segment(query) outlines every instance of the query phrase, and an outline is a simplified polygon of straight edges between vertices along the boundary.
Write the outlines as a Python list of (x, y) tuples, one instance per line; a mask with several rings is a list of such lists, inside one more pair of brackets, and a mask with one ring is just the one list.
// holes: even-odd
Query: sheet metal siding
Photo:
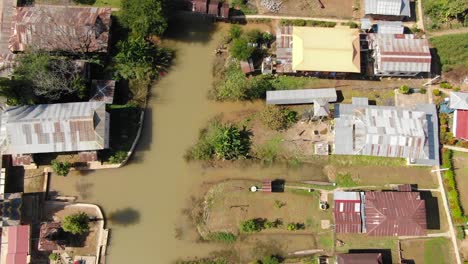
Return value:
[(450, 92), (450, 108), (455, 109), (468, 110), (468, 92)]
[(365, 223), (368, 235), (377, 236), (426, 236), (427, 230), (426, 209), (424, 200), (421, 200), (419, 192), (367, 192), (365, 196), (365, 208), (366, 218)]
[(29, 106), (11, 107), (5, 110), (2, 116), (3, 117), (2, 124), (5, 128), (6, 145), (4, 150), (4, 154), (40, 153), (70, 151), (95, 150), (106, 148), (105, 140), (107, 139), (109, 126), (106, 120), (105, 102), (84, 102), (82, 103), (53, 104)]
[(410, 9), (409, 0), (365, 0), (365, 14), (387, 15), (398, 16), (410, 16), (411, 14)]
[(266, 100), (267, 104), (302, 104), (313, 103), (315, 100), (322, 99), (326, 100), (328, 102), (335, 102), (337, 99), (336, 88), (324, 88), (322, 89), (311, 89), (289, 90), (267, 91)]
[(13, 23), (13, 33), (10, 38), (9, 43), (9, 47), (11, 51), (23, 51), (30, 46), (47, 50), (60, 50), (72, 52), (107, 52), (111, 19), (111, 8), (75, 7), (39, 5), (29, 7), (17, 7)]

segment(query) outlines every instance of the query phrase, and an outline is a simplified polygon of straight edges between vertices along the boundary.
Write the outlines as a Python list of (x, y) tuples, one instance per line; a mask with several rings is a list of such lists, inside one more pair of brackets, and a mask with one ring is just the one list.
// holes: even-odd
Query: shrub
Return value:
[(289, 223), (287, 226), (287, 230), (292, 231), (294, 231), (298, 229), (298, 227), (296, 223)]
[(466, 236), (465, 229), (463, 226), (459, 226), (455, 229), (457, 229), (457, 237), (459, 240), (463, 240), (465, 237)]
[(168, 14), (167, 1), (159, 0), (122, 0), (121, 9), (119, 12), (119, 19), (126, 28), (130, 29), (135, 36), (146, 38), (151, 35), (162, 35), (168, 27), (167, 18)]
[(459, 224), (463, 222), (465, 217), (461, 206), (459, 196), (456, 185), (455, 177), (453, 169), (452, 158), (453, 154), (452, 150), (444, 149), (442, 151), (442, 167), (450, 169), (449, 170), (442, 172), (443, 179), (444, 183), (444, 187), (447, 191), (447, 195), (451, 214), (454, 222)]
[(257, 232), (261, 231), (262, 227), (261, 227), (256, 219), (252, 219), (248, 220), (241, 222), (240, 226), (240, 230), (245, 233), (250, 233)]
[(277, 137), (270, 140), (269, 140), (263, 144), (255, 146), (255, 157), (257, 158), (264, 164), (270, 165), (276, 161), (280, 148), (280, 144), (282, 140), (280, 137)]
[(401, 86), (399, 89), (400, 93), (404, 94), (408, 94), (410, 93), (410, 89), (409, 86), (405, 85)]
[(433, 95), (436, 96), (440, 96), (441, 95), (441, 91), (438, 89), (433, 89)]
[(116, 153), (109, 157), (109, 162), (113, 164), (119, 164), (123, 162), (124, 162), (127, 157), (127, 152), (123, 151), (117, 151)]
[(426, 94), (427, 90), (427, 89), (423, 87), (424, 88), (422, 88), (418, 91), (422, 94)]
[(55, 261), (59, 259), (59, 255), (56, 253), (53, 253), (49, 254), (49, 259), (53, 261)]
[(461, 90), (460, 87), (457, 87), (453, 88), (454, 91), (457, 92)]
[(214, 233), (210, 233), (208, 237), (211, 240), (213, 240), (226, 243), (234, 243), (237, 239), (236, 235), (233, 234), (229, 232), (216, 232)]
[(338, 186), (343, 187), (353, 187), (358, 185), (358, 183), (353, 179), (351, 174), (349, 173), (344, 174), (340, 173), (336, 176), (336, 182)]
[(446, 82), (444, 82), (440, 84), (440, 87), (446, 89), (452, 89), (453, 88), (451, 84)]
[(232, 25), (229, 31), (229, 35), (232, 40), (237, 39), (241, 37), (242, 33), (242, 28), (238, 25)]
[(241, 129), (232, 124), (222, 124), (215, 120), (209, 124), (207, 128), (201, 131), (199, 139), (196, 145), (189, 149), (186, 155), (186, 159), (209, 160), (214, 158), (224, 160), (230, 160), (234, 159), (247, 158), (251, 146), (250, 133), (245, 128)]
[(71, 168), (71, 164), (68, 162), (60, 162), (57, 160), (53, 160), (52, 163), (52, 167), (55, 173), (56, 173), (61, 176), (67, 176)]
[(293, 124), (297, 121), (297, 112), (287, 109), (289, 108), (283, 107), (273, 106), (269, 105), (260, 114), (260, 118), (264, 125), (271, 129), (276, 130), (280, 130), (287, 129)]
[(261, 261), (261, 264), (279, 264), (280, 262), (280, 260), (275, 256), (265, 256), (267, 257), (263, 257)]
[(89, 232), (89, 218), (87, 214), (83, 212), (82, 212), (74, 214), (70, 215), (69, 215), (65, 217), (62, 223), (62, 227), (64, 231), (77, 235), (77, 234), (81, 235), (86, 233)]
[(237, 38), (239, 39), (234, 39), (231, 45), (230, 50), (232, 57), (236, 58), (236, 59), (245, 61), (249, 59), (252, 55), (254, 53), (255, 49), (253, 46), (249, 45), (248, 40), (245, 38)]
[(274, 203), (276, 208), (281, 208), (285, 206), (286, 204), (283, 202), (279, 200), (275, 200), (275, 201)]

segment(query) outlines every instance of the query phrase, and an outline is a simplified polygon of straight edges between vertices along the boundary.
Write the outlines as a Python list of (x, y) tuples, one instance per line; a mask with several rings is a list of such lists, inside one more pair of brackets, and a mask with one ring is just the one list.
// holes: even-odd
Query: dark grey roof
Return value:
[(385, 15), (398, 16), (404, 16), (411, 17), (410, 4), (409, 0), (365, 0), (365, 14)]

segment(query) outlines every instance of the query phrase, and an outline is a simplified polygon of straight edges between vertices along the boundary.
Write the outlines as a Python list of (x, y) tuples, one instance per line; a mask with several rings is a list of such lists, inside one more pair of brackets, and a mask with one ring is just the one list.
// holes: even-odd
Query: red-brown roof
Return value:
[(111, 19), (111, 8), (79, 7), (36, 5), (27, 7), (17, 7), (13, 21), (13, 31), (9, 41), (9, 47), (11, 51), (24, 51), (30, 46), (37, 48), (48, 50), (57, 50), (71, 52), (107, 52)]
[(222, 3), (221, 7), (220, 11), (221, 9), (220, 16), (223, 18), (228, 18), (229, 16), (230, 7), (228, 3)]
[(27, 261), (27, 257), (29, 254), (30, 230), (29, 225), (20, 225), (18, 226), (7, 227), (8, 231), (8, 248), (6, 260), (6, 264), (24, 264), (28, 263)]
[(208, 14), (216, 16), (218, 16), (219, 8), (219, 2), (217, 1), (211, 0), (208, 7)]
[(367, 234), (374, 236), (422, 236), (427, 234), (427, 226), (425, 200), (421, 200), (419, 192), (366, 192), (365, 197), (365, 223)]
[(348, 254), (338, 254), (337, 257), (337, 263), (340, 264), (383, 264), (382, 255), (381, 253), (352, 253)]
[(348, 199), (344, 200), (336, 199), (335, 197), (334, 204), (334, 211), (335, 229), (336, 233), (362, 233), (362, 226), (361, 211), (360, 209), (361, 205), (361, 201), (357, 198), (353, 200)]
[(456, 110), (455, 116), (456, 114), (456, 121), (455, 119), (456, 124), (455, 137), (463, 139), (468, 139), (468, 110)]
[(40, 228), (40, 232), (38, 246), (38, 251), (51, 251), (56, 250), (60, 248), (64, 248), (65, 242), (63, 239), (63, 232), (60, 223), (54, 222), (50, 222), (48, 223), (43, 223)]
[(208, 5), (207, 0), (193, 0), (192, 3), (192, 10), (193, 12), (202, 13), (207, 13), (208, 8), (207, 3)]

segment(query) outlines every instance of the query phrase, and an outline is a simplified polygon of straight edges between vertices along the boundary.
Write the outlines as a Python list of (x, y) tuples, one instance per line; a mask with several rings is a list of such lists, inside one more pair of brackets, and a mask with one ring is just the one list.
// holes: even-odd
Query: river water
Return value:
[(206, 256), (209, 252), (220, 249), (219, 245), (204, 243), (197, 243), (193, 230), (181, 211), (191, 205), (189, 200), (203, 182), (223, 178), (240, 178), (285, 177), (292, 174), (309, 175), (311, 168), (307, 167), (293, 171), (283, 167), (264, 168), (257, 166), (244, 167), (239, 166), (222, 169), (206, 168), (198, 163), (187, 163), (183, 158), (184, 153), (196, 140), (200, 129), (213, 117), (224, 112), (228, 112), (261, 106), (262, 102), (250, 103), (215, 103), (207, 99), (207, 94), (212, 82), (211, 64), (216, 46), (223, 30), (228, 26), (221, 24), (215, 25), (187, 19), (171, 29), (168, 42), (177, 52), (177, 58), (171, 71), (153, 87), (145, 117), (143, 133), (135, 154), (127, 165), (119, 169), (104, 170), (83, 174), (74, 174), (62, 179), (52, 180), (52, 190), (56, 190), (65, 195), (76, 195), (80, 200), (100, 205), (107, 216), (112, 215), (116, 219), (107, 223), (111, 233), (107, 262), (111, 264), (144, 263), (171, 263), (177, 259), (195, 256)]

